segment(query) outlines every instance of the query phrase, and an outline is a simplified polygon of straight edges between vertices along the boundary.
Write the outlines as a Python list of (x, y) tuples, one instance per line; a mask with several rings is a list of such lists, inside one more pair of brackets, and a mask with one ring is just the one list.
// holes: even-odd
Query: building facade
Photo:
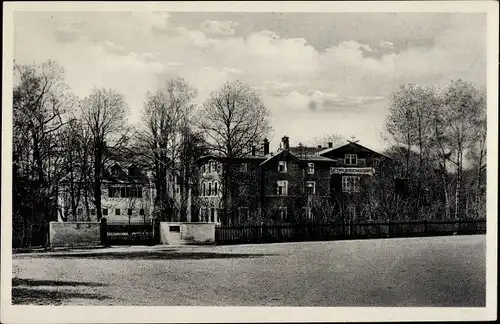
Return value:
[[(388, 158), (355, 142), (350, 142), (335, 148), (330, 142), (327, 148), (290, 147), (289, 138), (284, 136), (279, 149), (275, 154), (269, 152), (269, 142), (265, 139), (260, 150), (254, 146), (248, 156), (234, 159), (231, 164), (233, 170), (231, 182), (230, 204), (223, 200), (223, 168), (229, 164), (224, 158), (211, 155), (201, 158), (198, 162), (200, 169), (199, 221), (229, 224), (284, 223), (323, 221), (331, 221), (339, 215), (355, 219), (363, 217), (364, 208), (362, 204), (367, 193), (365, 189)], [(220, 215), (224, 205), (228, 212), (224, 220)]]
[[(110, 220), (152, 220), (156, 191), (151, 171), (145, 165), (113, 162), (105, 168), (101, 186), (101, 196), (102, 216)], [(91, 184), (85, 183), (70, 182), (68, 175), (59, 184), (58, 196), (59, 216), (59, 221), (97, 221), (97, 214), (92, 193)], [(168, 194), (178, 205), (180, 200), (180, 188), (175, 174), (167, 174), (167, 181)]]

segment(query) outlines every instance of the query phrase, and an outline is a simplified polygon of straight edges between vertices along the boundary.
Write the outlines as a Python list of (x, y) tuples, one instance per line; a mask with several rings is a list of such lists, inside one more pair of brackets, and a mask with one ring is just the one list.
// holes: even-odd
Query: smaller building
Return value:
[[(110, 220), (120, 220), (137, 219), (146, 220), (151, 219), (156, 194), (151, 175), (147, 168), (143, 165), (129, 163), (127, 164), (115, 162), (111, 162), (107, 166), (104, 171), (101, 188), (101, 196), (102, 216)], [(97, 212), (95, 208), (92, 185), (88, 182), (69, 181), (76, 178), (68, 175), (62, 179), (59, 185), (58, 203), (59, 207), (60, 219), (70, 221), (97, 221)]]

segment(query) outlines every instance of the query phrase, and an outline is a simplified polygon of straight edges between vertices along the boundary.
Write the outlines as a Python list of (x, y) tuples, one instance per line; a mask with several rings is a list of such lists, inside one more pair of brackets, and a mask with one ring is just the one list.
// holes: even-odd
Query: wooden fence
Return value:
[(358, 222), (321, 224), (291, 224), (244, 226), (217, 226), (215, 234), (216, 244), (257, 243), (327, 240), (350, 239), (425, 236), (449, 235), (482, 234), (486, 233), (486, 220), (427, 220), (423, 221)]

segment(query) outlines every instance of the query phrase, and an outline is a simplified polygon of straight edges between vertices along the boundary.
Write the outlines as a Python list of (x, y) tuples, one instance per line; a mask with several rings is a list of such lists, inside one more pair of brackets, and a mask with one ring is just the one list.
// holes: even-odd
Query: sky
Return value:
[(170, 77), (181, 76), (199, 91), (194, 103), (202, 103), (212, 91), (217, 90), (225, 81), (238, 79), (250, 85), (262, 96), (271, 113), (271, 124), (274, 130), (270, 137), (272, 147), (276, 147), (282, 136), (288, 135), (292, 146), (302, 143), (312, 145), (315, 138), (334, 133), (349, 139), (353, 137), (364, 145), (380, 151), (388, 146), (383, 137), (391, 92), (400, 84), (411, 83), (445, 86), (451, 79), (462, 78), (482, 87), (486, 87), (486, 14), (476, 13), (260, 13), (228, 12), (121, 12), (19, 11), (14, 14), (14, 58), (19, 64), (54, 60), (64, 68), (66, 81), (76, 96), (85, 97), (96, 86), (112, 88), (124, 94), (131, 111), (131, 121), (136, 123), (143, 108), (146, 92), (155, 90)]

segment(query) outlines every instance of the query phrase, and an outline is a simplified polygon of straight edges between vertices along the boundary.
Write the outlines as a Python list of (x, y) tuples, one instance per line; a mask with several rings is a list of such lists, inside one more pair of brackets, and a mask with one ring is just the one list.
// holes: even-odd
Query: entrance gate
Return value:
[(154, 244), (153, 236), (154, 228), (154, 221), (149, 219), (143, 220), (139, 220), (108, 220), (106, 223), (106, 240), (108, 245), (150, 245)]

